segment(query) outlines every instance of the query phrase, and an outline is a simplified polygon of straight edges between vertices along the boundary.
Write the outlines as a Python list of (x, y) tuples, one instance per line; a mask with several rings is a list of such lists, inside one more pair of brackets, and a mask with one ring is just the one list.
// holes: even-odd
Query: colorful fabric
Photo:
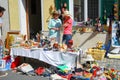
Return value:
[(60, 66), (56, 66), (61, 70), (64, 71), (68, 70), (68, 66), (64, 65), (58, 65)]

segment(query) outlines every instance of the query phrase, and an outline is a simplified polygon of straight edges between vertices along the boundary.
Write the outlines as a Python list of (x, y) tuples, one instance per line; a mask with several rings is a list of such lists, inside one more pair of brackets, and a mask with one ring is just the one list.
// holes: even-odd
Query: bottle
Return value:
[(3, 46), (0, 45), (0, 59), (4, 58), (3, 57)]

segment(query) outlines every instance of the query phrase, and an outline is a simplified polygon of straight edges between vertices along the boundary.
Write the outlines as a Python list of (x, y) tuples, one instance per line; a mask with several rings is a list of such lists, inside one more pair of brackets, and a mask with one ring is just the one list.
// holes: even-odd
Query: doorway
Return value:
[(28, 26), (27, 24), (28, 30), (29, 31), (27, 31), (30, 39), (32, 39), (36, 37), (34, 36), (42, 30), (42, 22), (41, 18), (42, 20), (41, 15), (41, 0), (26, 0), (27, 5), (26, 3), (27, 7), (27, 10), (26, 8), (27, 11), (26, 10), (27, 13), (27, 22)]

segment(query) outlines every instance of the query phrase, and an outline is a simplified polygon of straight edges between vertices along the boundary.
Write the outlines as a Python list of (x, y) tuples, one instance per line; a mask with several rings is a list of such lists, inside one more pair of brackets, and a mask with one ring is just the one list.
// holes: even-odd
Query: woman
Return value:
[(0, 39), (2, 35), (2, 28), (3, 22), (2, 17), (4, 13), (5, 10), (6, 9), (0, 6)]
[[(1, 39), (2, 35), (2, 28), (3, 22), (2, 17), (4, 13), (5, 9), (4, 7), (0, 6), (0, 47), (4, 46), (3, 45), (2, 38)], [(0, 72), (0, 77), (8, 76), (7, 75), (8, 73), (1, 71)], [(3, 55), (2, 57), (3, 53), (3, 49), (1, 47), (0, 52), (0, 58), (3, 58)], [(2, 68), (1, 67), (1, 69), (2, 69)]]
[(65, 11), (69, 11), (67, 9), (67, 4), (65, 2), (61, 8), (60, 13), (61, 13), (59, 17), (61, 20), (63, 24), (63, 15)]
[(73, 21), (70, 14), (69, 15), (69, 11), (65, 11), (63, 16), (64, 20), (63, 23), (63, 27), (64, 29), (62, 42), (66, 44), (67, 46), (69, 41), (70, 40), (72, 39), (72, 29)]
[(60, 28), (62, 24), (61, 20), (59, 19), (59, 15), (58, 11), (54, 11), (53, 14), (53, 18), (51, 18), (48, 24), (49, 34), (49, 38), (53, 41), (60, 43)]

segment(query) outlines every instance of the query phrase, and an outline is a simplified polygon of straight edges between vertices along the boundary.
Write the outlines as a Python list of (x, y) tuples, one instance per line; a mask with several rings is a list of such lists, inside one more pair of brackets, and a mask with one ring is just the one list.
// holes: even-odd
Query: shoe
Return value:
[(109, 56), (105, 56), (105, 58), (109, 58)]

